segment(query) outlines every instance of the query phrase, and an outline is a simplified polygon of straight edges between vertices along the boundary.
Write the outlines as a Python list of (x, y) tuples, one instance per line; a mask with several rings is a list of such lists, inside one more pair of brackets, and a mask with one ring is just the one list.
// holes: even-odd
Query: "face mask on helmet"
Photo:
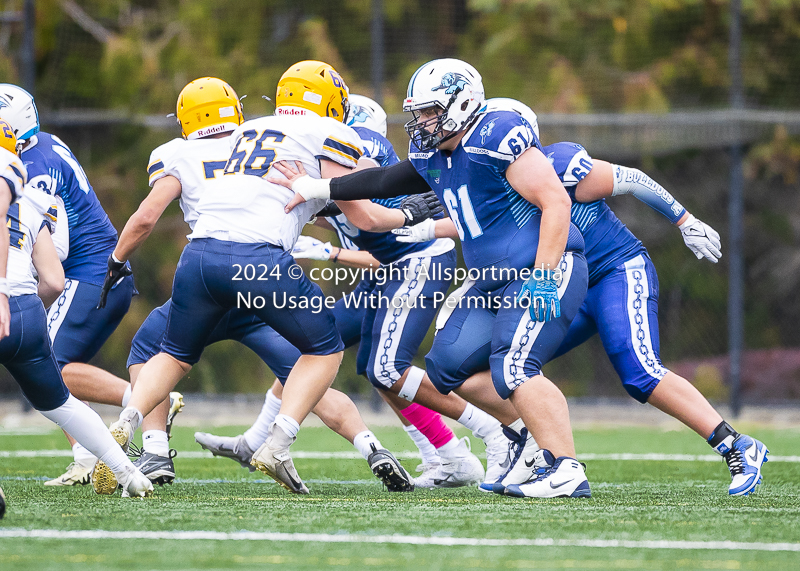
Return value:
[(38, 112), (32, 96), (25, 90), (15, 85), (9, 84), (0, 84), (0, 118), (10, 125), (19, 144), (23, 143), (39, 132), (40, 127), (39, 122)]
[(221, 133), (232, 131), (244, 121), (242, 106), (236, 93), (229, 84), (217, 78), (205, 77), (190, 82), (180, 93), (177, 101), (176, 118), (181, 127), (183, 138), (190, 140), (202, 138)]
[(313, 114), (323, 117), (330, 117), (346, 124), (349, 116), (350, 105), (348, 88), (341, 76), (327, 63), (311, 60), (306, 60), (293, 65), (283, 74), (278, 83), (276, 98), (276, 115), (285, 115), (289, 116)]
[(428, 150), (434, 148), (471, 126), (474, 120), (484, 109), (484, 95), (481, 77), (475, 68), (463, 61), (452, 59), (443, 59), (429, 62), (418, 69), (411, 78), (408, 89), (407, 97), (404, 102), (404, 111), (411, 112), (414, 118), (405, 125), (406, 130), (415, 146), (421, 150)]

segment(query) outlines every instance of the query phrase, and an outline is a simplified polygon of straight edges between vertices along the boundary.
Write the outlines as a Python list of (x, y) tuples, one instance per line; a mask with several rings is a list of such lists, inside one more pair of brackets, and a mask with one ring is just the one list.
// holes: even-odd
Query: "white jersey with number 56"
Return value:
[(198, 219), (190, 239), (209, 238), (242, 243), (270, 243), (291, 251), (303, 227), (325, 204), (326, 200), (312, 200), (302, 204), (286, 215), (283, 208), (295, 196), (292, 191), (280, 185), (268, 182), (267, 176), (283, 177), (272, 165), (278, 161), (301, 161), (308, 175), (320, 179), (320, 159), (326, 159), (354, 169), (362, 153), (360, 138), (353, 129), (333, 119), (314, 116), (269, 116), (245, 122), (236, 129), (230, 138), (232, 150), (222, 177), (208, 182), (197, 206)]

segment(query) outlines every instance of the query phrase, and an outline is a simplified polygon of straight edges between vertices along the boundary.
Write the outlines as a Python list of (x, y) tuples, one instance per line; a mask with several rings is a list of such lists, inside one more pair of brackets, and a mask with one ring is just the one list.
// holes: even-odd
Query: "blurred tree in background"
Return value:
[[(37, 99), (45, 129), (51, 128), (73, 148), (118, 230), (148, 192), (145, 171), (150, 150), (180, 133), (120, 123), (87, 122), (71, 127), (48, 127), (48, 114), (57, 110), (115, 111), (121, 116), (172, 113), (178, 93), (187, 82), (205, 75), (221, 76), (243, 96), (247, 118), (271, 113), (273, 106), (260, 96), (274, 97), (276, 81), (289, 65), (301, 59), (322, 59), (338, 68), (354, 93), (371, 94), (370, 0), (260, 0), (38, 0), (36, 37)], [(385, 78), (382, 91), (387, 113), (400, 113), (408, 79), (419, 64), (436, 57), (459, 57), (472, 62), (482, 74), (487, 95), (519, 98), (540, 113), (653, 112), (726, 107), (728, 99), (728, 1), (721, 0), (463, 0), (384, 0)], [(747, 200), (747, 347), (800, 347), (800, 306), (795, 298), (800, 274), (800, 196), (797, 192), (800, 144), (781, 129), (749, 150)], [(726, 266), (697, 262), (684, 246), (677, 230), (635, 201), (617, 200), (611, 204), (649, 248), (660, 274), (663, 353), (666, 361), (723, 354), (725, 350)], [(744, 77), (748, 107), (796, 109), (800, 88), (800, 0), (744, 0)], [(130, 339), (149, 311), (169, 298), (174, 268), (188, 232), (176, 204), (171, 207), (133, 262), (140, 297), (96, 361), (122, 377)], [(662, 157), (643, 156), (630, 164), (647, 170), (696, 214), (726, 235), (727, 158), (723, 152), (700, 150)], [(184, 386), (186, 390), (261, 392), (267, 385), (266, 367), (244, 348), (228, 342), (209, 349)], [(596, 342), (580, 350), (574, 359), (554, 364), (552, 372), (572, 394), (622, 394), (600, 346)], [(4, 23), (0, 28), (0, 81), (18, 82), (14, 37)], [(355, 377), (353, 354), (348, 355), (337, 382), (344, 389), (368, 391), (366, 382)], [(388, 135), (404, 157), (408, 138), (396, 124)], [(547, 124), (541, 125), (543, 143), (549, 144)], [(592, 155), (604, 159), (603, 148), (588, 149)], [(308, 232), (330, 241), (322, 230)]]

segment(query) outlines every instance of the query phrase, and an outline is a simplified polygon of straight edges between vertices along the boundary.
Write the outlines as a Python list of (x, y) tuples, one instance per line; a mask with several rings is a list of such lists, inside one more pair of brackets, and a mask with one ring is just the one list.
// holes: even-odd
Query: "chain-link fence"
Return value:
[[(798, 192), (800, 110), (800, 2), (743, 2), (741, 60), (745, 109), (729, 109), (729, 53), (730, 3), (722, 0), (616, 0), (540, 2), (531, 0), (347, 1), (168, 1), (38, 0), (36, 6), (35, 93), (44, 129), (54, 131), (73, 148), (118, 230), (148, 192), (145, 171), (150, 150), (180, 133), (169, 113), (182, 86), (203, 75), (221, 76), (243, 94), (247, 118), (272, 113), (271, 104), (259, 96), (273, 96), (279, 75), (294, 61), (313, 58), (328, 61), (344, 76), (352, 91), (379, 98), (390, 115), (389, 137), (402, 158), (408, 149), (401, 108), (408, 79), (419, 64), (436, 57), (460, 57), (473, 63), (483, 75), (487, 96), (517, 97), (538, 111), (543, 144), (569, 140), (583, 144), (592, 156), (641, 168), (671, 191), (688, 209), (721, 232), (724, 256), (718, 266), (694, 259), (675, 228), (634, 199), (613, 199), (609, 204), (648, 248), (659, 272), (661, 350), (665, 362), (717, 400), (728, 397), (728, 239), (733, 229), (728, 214), (731, 145), (741, 145), (745, 152), (745, 208), (743, 217), (745, 277), (745, 349), (741, 376), (746, 399), (800, 398), (800, 302), (796, 299), (800, 278), (800, 196)], [(125, 378), (124, 364), (133, 334), (151, 309), (168, 299), (175, 267), (187, 231), (177, 206), (172, 206), (133, 262), (139, 295), (119, 329), (96, 358), (96, 363)], [(271, 376), (254, 354), (230, 341), (210, 347), (184, 384), (186, 390), (262, 392)], [(570, 395), (603, 396), (624, 394), (597, 338), (549, 366), (548, 371)], [(0, 18), (0, 80), (22, 83), (23, 18)], [(354, 354), (348, 354), (336, 383), (345, 390), (368, 392), (368, 383), (355, 375)], [(26, 2), (6, 2), (5, 11), (20, 15)], [(315, 228), (309, 232), (328, 241), (334, 237)], [(419, 352), (420, 362), (430, 344), (430, 336)], [(0, 387), (12, 390), (7, 377)]]

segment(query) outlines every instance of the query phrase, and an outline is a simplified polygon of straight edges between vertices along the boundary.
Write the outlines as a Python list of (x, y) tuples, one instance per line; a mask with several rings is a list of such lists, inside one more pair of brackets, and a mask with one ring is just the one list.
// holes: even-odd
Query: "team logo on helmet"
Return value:
[(436, 91), (441, 89), (445, 89), (445, 94), (452, 95), (461, 92), (469, 82), (467, 78), (458, 73), (448, 72), (442, 76), (440, 85), (432, 88), (432, 91)]
[(6, 98), (5, 96), (0, 96), (0, 109), (10, 107), (10, 103), (9, 102)]
[(368, 121), (369, 115), (366, 109), (360, 106), (352, 106), (351, 108), (352, 118), (350, 119), (350, 123), (364, 123)]
[(491, 136), (495, 122), (494, 118), (493, 120), (483, 127), (480, 132), (481, 140), (481, 144), (484, 145), (487, 138)]

